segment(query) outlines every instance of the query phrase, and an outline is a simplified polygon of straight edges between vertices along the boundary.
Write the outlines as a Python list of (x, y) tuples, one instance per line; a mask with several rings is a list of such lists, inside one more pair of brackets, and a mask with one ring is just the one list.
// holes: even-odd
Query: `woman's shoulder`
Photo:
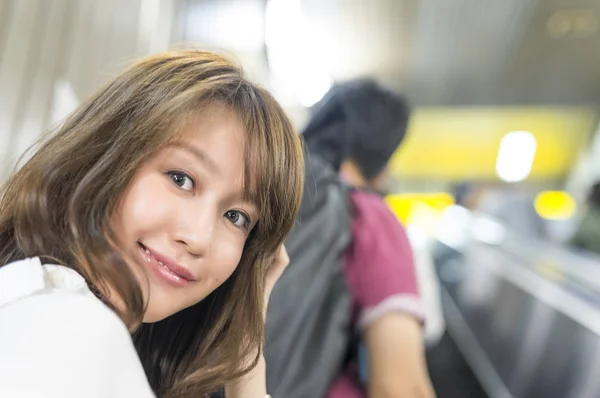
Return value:
[[(29, 323), (43, 323), (45, 330), (55, 324), (66, 326), (81, 333), (85, 332), (88, 336), (100, 334), (105, 336), (110, 335), (112, 330), (119, 334), (124, 333), (128, 335), (127, 329), (115, 313), (97, 298), (89, 289), (83, 277), (74, 270), (60, 265), (43, 265), (38, 257), (17, 261), (0, 267), (0, 311), (3, 321), (3, 326), (10, 325), (10, 329), (15, 330)], [(66, 331), (63, 335), (70, 334)]]
[(83, 277), (74, 270), (60, 265), (42, 265), (40, 259), (36, 257), (10, 263), (0, 268), (0, 311), (5, 322), (8, 316), (16, 316), (30, 319), (43, 320), (47, 325), (58, 321), (62, 322), (67, 318), (71, 320), (69, 324), (80, 330), (85, 328), (102, 333), (111, 329), (126, 330), (125, 326), (111, 309), (102, 303), (89, 289)]
[(107, 386), (115, 392), (107, 395), (121, 397), (124, 392), (143, 391), (143, 396), (152, 396), (129, 333), (125, 325), (115, 313), (92, 294), (84, 280), (77, 272), (65, 267), (53, 265), (42, 265), (39, 259), (27, 259), (0, 267), (0, 350), (3, 354), (0, 358), (0, 385), (11, 391), (22, 391), (37, 387), (26, 384), (26, 379), (36, 380), (46, 385), (48, 391), (62, 392), (66, 389), (74, 393), (59, 396), (76, 396), (86, 386), (106, 391)]

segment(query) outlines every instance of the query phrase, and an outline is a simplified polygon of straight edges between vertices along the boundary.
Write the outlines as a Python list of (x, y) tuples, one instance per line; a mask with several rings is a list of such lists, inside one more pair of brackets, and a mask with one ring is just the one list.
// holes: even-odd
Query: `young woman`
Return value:
[(228, 397), (261, 398), (266, 395), (262, 345), (265, 307), (272, 286), (288, 261), (282, 244), (296, 217), (303, 183), (302, 145), (285, 114), (269, 93), (245, 80), (239, 68), (212, 52), (180, 51), (153, 56), (136, 63), (83, 104), (56, 132), (41, 143), (29, 160), (3, 186), (0, 199), (0, 397), (201, 397), (224, 386)]

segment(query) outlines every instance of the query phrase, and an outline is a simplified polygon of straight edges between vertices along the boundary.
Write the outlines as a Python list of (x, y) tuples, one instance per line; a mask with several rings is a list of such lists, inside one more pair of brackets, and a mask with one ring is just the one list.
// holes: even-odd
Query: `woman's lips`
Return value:
[(192, 273), (183, 267), (176, 264), (167, 257), (155, 251), (141, 243), (139, 243), (141, 253), (144, 261), (159, 279), (171, 285), (178, 287), (184, 286), (196, 280)]

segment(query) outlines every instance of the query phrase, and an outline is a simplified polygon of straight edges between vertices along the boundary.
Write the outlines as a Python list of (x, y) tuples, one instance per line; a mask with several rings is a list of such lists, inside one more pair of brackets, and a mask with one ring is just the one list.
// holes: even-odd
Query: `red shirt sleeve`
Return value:
[(346, 254), (345, 263), (346, 276), (353, 301), (355, 314), (359, 329), (363, 330), (382, 316), (390, 312), (401, 312), (411, 315), (424, 322), (423, 306), (419, 296), (414, 262), (411, 247), (406, 234), (399, 222), (381, 198), (375, 194), (355, 190), (351, 195), (353, 241)]

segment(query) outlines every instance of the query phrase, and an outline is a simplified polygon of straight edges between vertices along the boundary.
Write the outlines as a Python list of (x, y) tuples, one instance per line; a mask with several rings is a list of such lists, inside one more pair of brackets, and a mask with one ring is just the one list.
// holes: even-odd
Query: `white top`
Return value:
[(80, 275), (74, 270), (59, 265), (42, 265), (38, 257), (16, 262), (0, 267), (0, 397), (63, 398), (147, 398), (154, 397), (134, 347), (128, 330), (118, 316), (93, 295)]

